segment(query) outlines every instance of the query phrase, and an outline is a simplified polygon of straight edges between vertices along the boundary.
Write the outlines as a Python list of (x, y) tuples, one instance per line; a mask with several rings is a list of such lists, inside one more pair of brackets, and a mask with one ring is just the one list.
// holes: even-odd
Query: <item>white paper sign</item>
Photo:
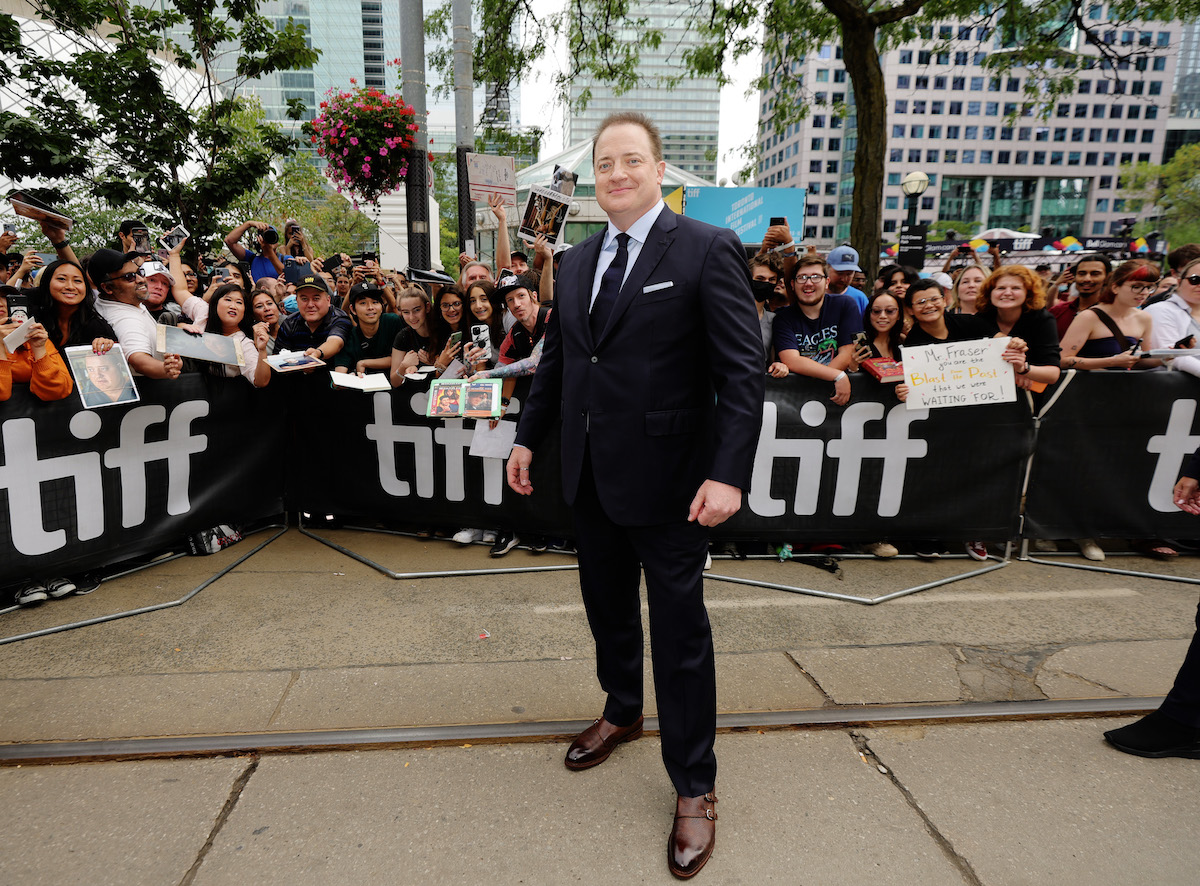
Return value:
[(516, 207), (516, 198), (515, 163), (514, 158), (480, 154), (468, 153), (466, 157), (470, 199), (474, 201), (485, 201), (490, 194), (498, 194), (503, 196), (506, 205)]
[(29, 337), (31, 328), (36, 322), (35, 318), (29, 317), (8, 335), (3, 340), (4, 345), (9, 354), (14, 353)]
[(386, 373), (367, 373), (362, 378), (353, 373), (331, 372), (330, 379), (333, 386), (360, 390), (366, 392), (372, 392), (387, 391), (392, 389)]
[(473, 457), (491, 457), (507, 459), (511, 452), (515, 439), (517, 427), (517, 422), (500, 420), (494, 430), (489, 427), (490, 422), (486, 420), (477, 420), (469, 452)]
[(1013, 366), (1001, 358), (1010, 341), (1007, 337), (901, 348), (906, 385), (909, 389), (906, 405), (910, 408), (937, 408), (955, 406), (980, 405), (1016, 401), (1016, 393)]

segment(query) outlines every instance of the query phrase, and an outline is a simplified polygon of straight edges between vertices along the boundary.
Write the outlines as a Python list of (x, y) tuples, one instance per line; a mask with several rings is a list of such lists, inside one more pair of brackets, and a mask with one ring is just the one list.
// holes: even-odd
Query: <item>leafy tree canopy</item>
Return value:
[(1153, 217), (1138, 224), (1134, 232), (1141, 236), (1158, 229), (1173, 245), (1200, 242), (1200, 143), (1182, 146), (1166, 164), (1141, 163), (1122, 167), (1120, 180), (1121, 192), (1126, 198), (1126, 206), (1132, 215), (1144, 215), (1153, 211)]
[[(767, 96), (771, 107), (766, 133), (780, 133), (810, 112), (811, 94), (795, 61), (825, 45), (840, 45), (852, 88), (848, 97), (855, 105), (844, 109), (847, 139), (855, 139), (853, 211), (851, 237), (873, 270), (876, 244), (881, 242), (883, 187), (887, 139), (887, 96), (878, 52), (916, 40), (932, 53), (964, 51), (987, 53), (982, 68), (994, 78), (1021, 71), (1015, 116), (1049, 117), (1059, 97), (1074, 91), (1080, 70), (1097, 70), (1114, 79), (1121, 77), (1121, 62), (1136, 62), (1163, 51), (1142, 41), (1140, 24), (1149, 20), (1194, 19), (1200, 11), (1200, 0), (1116, 0), (1105, 5), (1093, 0), (1065, 0), (1043, 3), (1032, 0), (1006, 0), (982, 5), (976, 0), (683, 0), (671, 5), (675, 22), (701, 41), (684, 53), (685, 68), (653, 84), (667, 89), (688, 76), (710, 77), (727, 84), (732, 61), (761, 53), (762, 69), (752, 88)], [(566, 40), (568, 65), (555, 80), (565, 101), (576, 78), (590, 74), (615, 85), (619, 91), (647, 81), (637, 67), (640, 50), (661, 44), (667, 35), (641, 15), (633, 0), (572, 0), (567, 10), (541, 15), (529, 0), (479, 0), (473, 72), (478, 82), (515, 83), (523, 71), (544, 68), (548, 47)], [(1127, 29), (1139, 34), (1131, 44), (1115, 36)], [(757, 134), (747, 152), (753, 165), (759, 141)], [(1092, 10), (1099, 5), (1104, 14), (1093, 18)], [(968, 40), (959, 30), (971, 27)], [(585, 90), (577, 103), (589, 100)], [(442, 75), (450, 82), (448, 65)]]
[[(246, 190), (256, 190), (269, 175), (274, 162), (293, 153), (296, 144), (272, 122), (246, 115), (244, 103), (232, 97), (235, 89), (247, 80), (279, 70), (311, 68), (319, 52), (308, 46), (304, 29), (290, 21), (281, 25), (259, 14), (257, 0), (175, 0), (171, 5), (139, 5), (128, 0), (30, 0), (37, 20), (73, 41), (73, 55), (49, 58), (23, 36), (16, 17), (0, 13), (0, 79), (23, 87), (30, 112), (0, 112), (0, 168), (17, 184), (63, 185), (62, 197), (80, 192), (113, 205), (143, 205), (148, 223), (168, 226), (180, 220), (192, 231), (195, 244), (210, 247), (222, 232), (222, 216)], [(218, 63), (233, 52), (235, 75), (222, 81), (218, 76)], [(304, 109), (297, 105), (291, 112), (298, 120)]]

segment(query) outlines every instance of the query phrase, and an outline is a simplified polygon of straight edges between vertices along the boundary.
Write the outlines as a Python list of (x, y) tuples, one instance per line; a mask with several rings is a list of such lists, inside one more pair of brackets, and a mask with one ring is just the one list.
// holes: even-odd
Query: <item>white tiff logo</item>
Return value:
[[(100, 451), (90, 451), (40, 458), (34, 419), (22, 418), (5, 421), (2, 432), (4, 463), (0, 468), (0, 489), (7, 490), (11, 533), (15, 550), (27, 556), (45, 555), (68, 545), (68, 535), (62, 524), (74, 517), (79, 542), (98, 538), (105, 532), (105, 508)], [(190, 456), (207, 449), (208, 436), (191, 434), (191, 422), (209, 414), (209, 404), (201, 399), (174, 406), (168, 421), (167, 409), (160, 405), (138, 406), (122, 416), (118, 446), (103, 452), (103, 467), (119, 472), (123, 529), (141, 525), (147, 518), (147, 464), (165, 460), (167, 468), (166, 514), (174, 516), (189, 512)], [(75, 508), (49, 515), (43, 512), (41, 485), (57, 481), (72, 481)], [(83, 410), (72, 417), (68, 427), (73, 438), (82, 441), (93, 439), (103, 427), (99, 414)], [(147, 440), (148, 429), (167, 421), (167, 439), (153, 442)], [(47, 515), (53, 519), (58, 528), (47, 529)]]
[[(792, 514), (805, 516), (817, 513), (822, 462), (826, 454), (838, 462), (832, 513), (838, 516), (854, 515), (858, 506), (862, 462), (867, 459), (883, 460), (883, 473), (879, 489), (878, 516), (895, 517), (900, 509), (908, 460), (926, 457), (927, 442), (909, 436), (910, 424), (928, 417), (929, 409), (910, 409), (901, 404), (886, 410), (885, 438), (867, 439), (863, 432), (867, 423), (885, 419), (885, 408), (882, 403), (864, 402), (853, 404), (844, 411), (840, 420), (840, 437), (826, 443), (819, 439), (777, 437), (777, 404), (769, 400), (764, 403), (763, 420), (754, 462), (748, 501), (750, 509), (760, 517), (778, 517), (787, 513), (787, 502), (771, 496), (771, 481), (775, 461), (779, 459), (799, 459)], [(815, 429), (825, 423), (828, 409), (818, 401), (808, 401), (800, 409), (801, 421)]]

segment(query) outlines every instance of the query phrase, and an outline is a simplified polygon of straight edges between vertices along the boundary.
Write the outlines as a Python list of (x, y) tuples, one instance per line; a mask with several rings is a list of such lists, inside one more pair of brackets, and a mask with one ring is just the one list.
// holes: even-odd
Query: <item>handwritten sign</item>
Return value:
[(906, 403), (909, 408), (934, 408), (990, 404), (1015, 401), (1016, 391), (1013, 366), (1002, 359), (1002, 354), (1011, 340), (1007, 337), (901, 348), (905, 379), (909, 391)]
[(466, 155), (470, 199), (474, 201), (483, 201), (493, 194), (499, 194), (504, 197), (505, 205), (516, 206), (516, 196), (515, 163), (514, 158), (471, 153)]

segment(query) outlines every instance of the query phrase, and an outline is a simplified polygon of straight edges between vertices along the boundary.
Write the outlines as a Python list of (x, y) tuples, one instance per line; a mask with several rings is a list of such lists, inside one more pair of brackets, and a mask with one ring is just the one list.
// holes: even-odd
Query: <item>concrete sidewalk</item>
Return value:
[[(671, 883), (664, 856), (675, 799), (662, 769), (657, 738), (648, 737), (620, 749), (598, 769), (572, 774), (560, 763), (566, 743), (507, 745), (0, 769), (0, 798), (10, 813), (0, 883), (237, 886), (255, 884), (556, 884), (594, 879), (638, 883)], [(1200, 865), (1195, 823), (1200, 815), (1200, 767), (1193, 761), (1136, 759), (1106, 748), (1100, 734), (1123, 720), (1078, 721), (726, 734), (717, 736), (719, 815), (717, 851), (696, 882), (816, 884), (1130, 884), (1193, 884)]]
[[(591, 720), (602, 703), (594, 677), (594, 654), (573, 572), (393, 581), (293, 530), (181, 607), (0, 646), (0, 743), (455, 724)], [(932, 702), (1165, 695), (1191, 634), (1195, 587), (1016, 563), (992, 574), (870, 607), (717, 582), (706, 585), (717, 650), (719, 711), (732, 713)], [(247, 549), (240, 545), (212, 557), (179, 559), (104, 585), (97, 593), (7, 614), (0, 623), (8, 636), (176, 599)], [(718, 563), (723, 572), (871, 595), (968, 570), (971, 562), (866, 561), (845, 562), (845, 582), (810, 567), (764, 562)], [(329, 535), (394, 568), (431, 570), (572, 563), (568, 557), (517, 552), (501, 561), (490, 560), (484, 547), (342, 531)], [(655, 710), (647, 669), (648, 715)], [(1166, 566), (1184, 572), (1195, 566), (1188, 561)]]
[[(557, 883), (596, 878), (667, 884), (665, 848), (674, 803), (655, 736), (646, 736), (594, 771), (570, 773), (561, 765), (566, 741), (0, 768), (0, 801), (9, 813), (0, 884), (190, 884)], [(0, 646), (0, 743), (14, 743), (592, 719), (601, 707), (591, 644), (573, 572), (393, 581), (293, 530), (179, 608)], [(1193, 884), (1200, 861), (1195, 829), (1200, 803), (1200, 763), (1130, 758), (1105, 746), (1101, 734), (1130, 718), (897, 727), (742, 730), (718, 734), (720, 819), (716, 852), (700, 883)], [(723, 713), (821, 710), (869, 721), (874, 707), (904, 704), (1158, 696), (1166, 692), (1191, 634), (1197, 595), (1193, 586), (1016, 563), (990, 574), (871, 607), (712, 581), (706, 588), (717, 648), (719, 708)], [(178, 598), (248, 549), (237, 546), (213, 557), (176, 560), (106, 584), (96, 593), (2, 616), (3, 633), (12, 635)], [(873, 596), (968, 570), (971, 563), (847, 561), (840, 579), (810, 567), (766, 562), (720, 563), (723, 573)], [(399, 571), (570, 563), (570, 558), (515, 552), (497, 565), (483, 548), (339, 530), (329, 536)], [(1115, 565), (1190, 573), (1194, 560), (1159, 565), (1133, 559)]]

